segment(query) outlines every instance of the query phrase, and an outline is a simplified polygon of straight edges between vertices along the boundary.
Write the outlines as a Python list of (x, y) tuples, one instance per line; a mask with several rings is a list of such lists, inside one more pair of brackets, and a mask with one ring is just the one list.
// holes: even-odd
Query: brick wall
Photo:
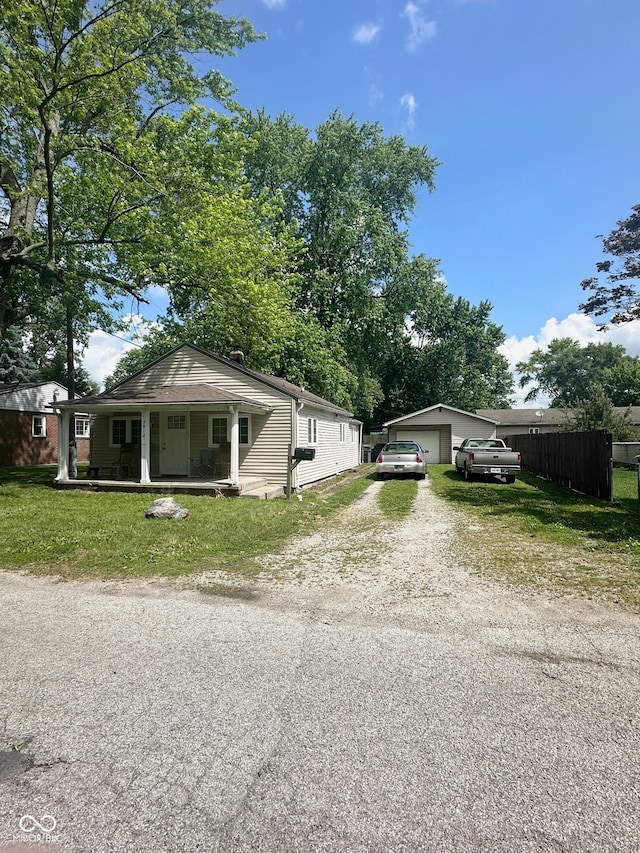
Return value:
[[(46, 419), (46, 435), (36, 437), (32, 435), (32, 417), (35, 413), (5, 410), (0, 410), (0, 466), (19, 466), (57, 463), (58, 419), (53, 413), (42, 416)], [(89, 438), (77, 438), (77, 461), (89, 461)]]

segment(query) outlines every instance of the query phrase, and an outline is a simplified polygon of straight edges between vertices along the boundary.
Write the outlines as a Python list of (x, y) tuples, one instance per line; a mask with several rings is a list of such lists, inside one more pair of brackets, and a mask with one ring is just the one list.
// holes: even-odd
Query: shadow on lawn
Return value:
[(462, 481), (455, 471), (444, 471), (443, 476), (447, 483), (446, 498), (460, 505), (478, 509), (492, 516), (502, 515), (536, 521), (540, 524), (568, 528), (590, 538), (613, 543), (619, 543), (631, 540), (630, 544), (640, 547), (640, 515), (637, 510), (637, 502), (633, 512), (630, 501), (624, 501), (624, 506), (581, 495), (524, 472), (519, 477), (514, 485), (507, 485), (497, 480), (476, 480), (470, 483)]
[(44, 465), (40, 466), (8, 467), (0, 467), (0, 483), (3, 485), (14, 485), (22, 487), (31, 486), (35, 485), (53, 488), (57, 470), (57, 465)]

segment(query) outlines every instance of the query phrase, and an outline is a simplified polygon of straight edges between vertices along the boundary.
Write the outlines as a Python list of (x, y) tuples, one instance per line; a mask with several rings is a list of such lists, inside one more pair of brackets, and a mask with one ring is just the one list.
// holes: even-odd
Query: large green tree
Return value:
[(586, 313), (602, 319), (600, 329), (606, 328), (608, 322), (615, 324), (625, 323), (640, 318), (640, 292), (638, 282), (640, 278), (640, 204), (632, 208), (631, 216), (617, 222), (617, 226), (609, 235), (603, 238), (603, 252), (611, 257), (596, 264), (597, 275), (586, 279), (581, 283), (583, 289), (591, 292), (589, 298), (578, 307)]
[(525, 400), (532, 401), (541, 396), (549, 397), (551, 407), (575, 407), (589, 399), (591, 394), (589, 389), (596, 389), (598, 396), (601, 388), (613, 405), (621, 406), (640, 405), (640, 360), (626, 354), (624, 347), (605, 343), (581, 345), (573, 339), (565, 338), (552, 340), (546, 350), (536, 349), (527, 361), (517, 364), (516, 368), (520, 375), (520, 387), (531, 386)]
[[(170, 239), (160, 223), (163, 216), (175, 217), (178, 205), (184, 210), (190, 188), (176, 160), (188, 144), (188, 128), (180, 118), (182, 111), (206, 96), (230, 104), (230, 85), (215, 70), (199, 73), (193, 59), (231, 54), (256, 37), (247, 20), (224, 17), (215, 10), (218, 0), (59, 0), (52, 4), (34, 0), (0, 0), (0, 343), (11, 329), (25, 323), (42, 324), (56, 302), (66, 314), (67, 337), (83, 340), (92, 322), (108, 323), (113, 302), (123, 294), (142, 296), (158, 271), (149, 261), (162, 231), (165, 251), (176, 267), (181, 246), (197, 245), (196, 224), (193, 220)], [(208, 213), (220, 196), (213, 189)], [(226, 177), (224, 168), (209, 180)]]
[(244, 128), (255, 144), (246, 161), (246, 171), (255, 191), (281, 195), (284, 201), (283, 217), (296, 228), (304, 247), (297, 267), (296, 305), (305, 317), (312, 318), (334, 361), (343, 365), (339, 383), (342, 393), (358, 414), (369, 422), (441, 400), (459, 406), (479, 407), (504, 404), (513, 388), (506, 361), (496, 350), (504, 340), (503, 331), (489, 321), (490, 303), (475, 307), (446, 293), (435, 260), (410, 254), (409, 228), (420, 188), (433, 189), (437, 163), (424, 146), (409, 146), (401, 136), (385, 137), (378, 123), (363, 124), (336, 111), (311, 134), (285, 114), (272, 121), (263, 112), (245, 119)]

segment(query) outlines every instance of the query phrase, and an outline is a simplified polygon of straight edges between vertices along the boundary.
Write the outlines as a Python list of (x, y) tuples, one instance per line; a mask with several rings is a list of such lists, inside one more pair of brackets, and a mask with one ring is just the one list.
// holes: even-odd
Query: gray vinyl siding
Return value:
[(469, 437), (480, 437), (491, 438), (495, 437), (495, 427), (493, 423), (465, 413), (454, 411), (443, 406), (441, 411), (437, 408), (406, 417), (394, 424), (389, 426), (389, 440), (394, 440), (398, 430), (404, 431), (413, 427), (418, 429), (440, 430), (440, 457), (443, 464), (452, 463), (455, 454), (452, 449), (454, 445), (460, 444), (463, 439)]
[[(250, 417), (251, 446), (240, 446), (240, 477), (265, 477), (271, 482), (285, 485), (287, 476), (288, 446), (290, 442), (293, 402), (289, 396), (266, 385), (258, 379), (246, 374), (230, 365), (211, 359), (195, 350), (187, 349), (177, 351), (153, 366), (119, 386), (119, 391), (131, 391), (133, 395), (138, 390), (166, 385), (186, 385), (206, 383), (272, 408), (271, 413), (241, 413)], [(199, 454), (199, 450), (208, 446), (208, 419), (211, 414), (221, 416), (220, 406), (191, 412), (191, 455), (196, 459)]]
[[(316, 453), (313, 462), (301, 461), (295, 470), (294, 485), (301, 486), (333, 476), (341, 472), (358, 466), (360, 450), (358, 426), (351, 424), (347, 416), (329, 413), (321, 409), (305, 405), (298, 415), (297, 438), (296, 447), (315, 447)], [(315, 445), (308, 442), (308, 421), (309, 417), (317, 419), (317, 441)], [(345, 424), (345, 442), (340, 441), (340, 423)], [(356, 432), (352, 442), (352, 427)]]

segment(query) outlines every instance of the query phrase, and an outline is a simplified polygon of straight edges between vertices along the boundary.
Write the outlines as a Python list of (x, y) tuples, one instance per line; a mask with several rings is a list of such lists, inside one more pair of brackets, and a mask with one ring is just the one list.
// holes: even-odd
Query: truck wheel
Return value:
[(473, 477), (466, 464), (465, 463), (463, 474), (465, 481), (470, 482), (472, 481)]
[(512, 484), (514, 483), (516, 479), (515, 475), (509, 475), (505, 476), (505, 482), (508, 484)]

